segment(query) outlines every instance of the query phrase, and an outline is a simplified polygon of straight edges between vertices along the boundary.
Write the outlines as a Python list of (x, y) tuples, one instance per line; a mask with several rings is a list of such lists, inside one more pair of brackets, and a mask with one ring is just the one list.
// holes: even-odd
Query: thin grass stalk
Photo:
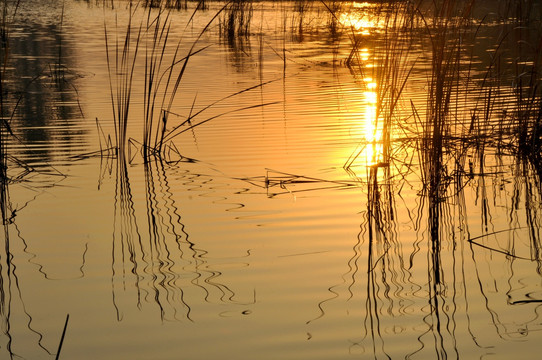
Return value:
[(152, 140), (154, 136), (154, 144), (156, 144), (156, 140), (158, 136), (158, 130), (153, 137), (153, 131), (155, 128), (155, 118), (154, 114), (156, 99), (160, 90), (160, 83), (159, 79), (170, 29), (169, 12), (165, 15), (165, 18), (162, 22), (163, 13), (160, 9), (155, 19), (151, 19), (151, 10), (148, 10), (147, 25), (147, 31), (152, 30), (152, 38), (149, 51), (148, 39), (145, 53), (145, 76), (144, 99), (144, 116), (143, 139), (143, 148), (146, 155), (148, 150), (154, 147)]
[(64, 71), (62, 67), (62, 31), (64, 18), (65, 8), (65, 3), (63, 0), (62, 6), (60, 22), (59, 29), (59, 36), (58, 57), (56, 67), (54, 71), (54, 75), (55, 79), (59, 84), (62, 79), (64, 79)]
[[(279, 103), (278, 101), (260, 104), (252, 105), (232, 110), (207, 118), (196, 123), (192, 123), (193, 119), (212, 107), (226, 100), (242, 94), (251, 90), (259, 88), (275, 81), (274, 79), (239, 91), (235, 93), (226, 96), (204, 107), (188, 117), (185, 121), (177, 125), (170, 130), (164, 133), (164, 135), (161, 140), (162, 144), (171, 140), (183, 133), (203, 124), (225, 115), (234, 113), (250, 109), (258, 108)], [(188, 128), (185, 124), (189, 124)]]
[[(118, 33), (115, 34), (115, 45), (113, 50), (115, 55), (114, 64), (113, 68), (110, 56), (109, 34), (108, 36), (107, 26), (104, 21), (104, 33), (105, 37), (107, 65), (109, 77), (110, 93), (110, 97), (112, 105), (114, 124), (116, 145), (119, 156), (124, 157), (128, 142), (127, 133), (129, 118), (129, 113), (134, 72), (138, 52), (141, 38), (142, 28), (142, 24), (139, 26), (135, 40), (132, 39), (132, 35), (133, 27), (132, 22), (133, 16), (138, 7), (134, 8), (130, 5), (128, 23), (126, 29), (126, 33), (121, 47), (119, 42)], [(118, 29), (118, 19), (116, 14), (115, 19), (116, 28)]]

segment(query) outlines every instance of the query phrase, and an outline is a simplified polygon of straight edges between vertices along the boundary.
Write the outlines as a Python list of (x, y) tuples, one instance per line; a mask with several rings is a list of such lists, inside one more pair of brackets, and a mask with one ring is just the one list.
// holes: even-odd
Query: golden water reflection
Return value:
[(366, 144), (364, 149), (360, 155), (363, 162), (369, 166), (382, 162), (383, 145), (382, 138), (382, 128), (378, 126), (377, 109), (377, 93), (373, 90), (376, 86), (376, 83), (372, 82), (372, 78), (367, 78), (366, 80), (367, 89), (363, 94), (364, 101), (363, 122), (363, 131), (364, 139)]
[(374, 10), (378, 5), (373, 4), (366, 2), (360, 3), (353, 3), (351, 8), (347, 11), (343, 12), (339, 17), (339, 21), (344, 27), (353, 29), (363, 35), (369, 35), (371, 30), (382, 26), (382, 24), (377, 17)]

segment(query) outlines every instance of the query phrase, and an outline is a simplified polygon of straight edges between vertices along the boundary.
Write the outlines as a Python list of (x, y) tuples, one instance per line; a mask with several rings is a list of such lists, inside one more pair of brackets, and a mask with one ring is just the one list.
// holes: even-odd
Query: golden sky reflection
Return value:
[(374, 8), (379, 5), (366, 2), (354, 2), (349, 10), (342, 13), (339, 17), (340, 23), (344, 26), (352, 29), (363, 35), (369, 35), (372, 29), (381, 27), (377, 16), (375, 16)]
[[(383, 161), (382, 156), (383, 147), (382, 144), (382, 129), (378, 127), (379, 120), (377, 116), (378, 92), (377, 93), (378, 84), (376, 76), (372, 76), (377, 65), (374, 62), (374, 51), (368, 46), (361, 46), (357, 52), (357, 60), (361, 62), (360, 70), (366, 74), (361, 74), (363, 79), (360, 83), (361, 85), (361, 108), (358, 112), (360, 115), (360, 130), (361, 134), (359, 147), (356, 151), (359, 153), (354, 164), (370, 166)], [(379, 20), (370, 9), (376, 5), (365, 2), (353, 3), (351, 11), (345, 12), (339, 17), (342, 25), (352, 29), (356, 34), (367, 38), (367, 43), (369, 43), (369, 36), (376, 29), (380, 27)]]
[(360, 14), (355, 12), (348, 13), (342, 13), (339, 19), (342, 25), (347, 26), (345, 27), (351, 28), (357, 31), (363, 35), (370, 35), (370, 29), (377, 27), (377, 23), (370, 17), (366, 15), (360, 17)]
[(381, 157), (383, 148), (382, 139), (382, 129), (378, 127), (377, 110), (377, 94), (375, 90), (377, 84), (372, 81), (372, 78), (366, 78), (364, 81), (366, 89), (363, 93), (362, 112), (362, 128), (364, 148), (358, 157), (359, 163), (369, 166), (382, 161)]

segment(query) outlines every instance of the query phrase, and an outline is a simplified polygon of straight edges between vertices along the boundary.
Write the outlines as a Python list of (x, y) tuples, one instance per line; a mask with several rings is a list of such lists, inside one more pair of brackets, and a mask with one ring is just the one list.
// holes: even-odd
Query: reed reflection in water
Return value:
[[(0, 313), (1, 329), (2, 333), (0, 337), (1, 341), (1, 348), (5, 349), (6, 355), (13, 356), (11, 347), (12, 339), (10, 330), (11, 326), (10, 322), (11, 315), (12, 289), (13, 268), (11, 263), (12, 257), (10, 250), (10, 234), (9, 225), (11, 221), (11, 205), (9, 199), (8, 186), (6, 153), (3, 150), (0, 154), (0, 171), (2, 172), (0, 180), (0, 201), (2, 220), (3, 242), (1, 245), (2, 250), (0, 254)], [(4, 134), (4, 128), (0, 132)], [(4, 141), (0, 137), (0, 141)], [(4, 149), (4, 146), (0, 146)]]
[[(129, 171), (130, 165), (120, 157), (116, 161), (116, 188), (113, 245), (112, 252), (112, 287), (113, 303), (117, 312), (117, 320), (122, 321), (124, 314), (123, 309), (134, 306), (141, 310), (147, 305), (154, 305), (158, 309), (160, 318), (169, 321), (193, 320), (191, 304), (216, 303), (246, 305), (248, 303), (237, 301), (235, 292), (221, 280), (222, 272), (206, 259), (208, 252), (192, 241), (182, 220), (180, 207), (177, 203), (168, 179), (168, 169), (174, 165), (156, 157), (134, 167), (143, 167), (144, 177), (144, 191), (135, 196), (130, 182)], [(188, 175), (198, 179), (197, 175)], [(189, 178), (186, 183), (194, 181)]]
[[(16, 222), (17, 215), (27, 204), (19, 208), (15, 207), (10, 200), (10, 186), (16, 186), (25, 181), (24, 178), (11, 178), (7, 173), (6, 153), (0, 153), (0, 157), (3, 164), (3, 173), (0, 179), (0, 191), (2, 231), (2, 241), (0, 248), (0, 358), (12, 359), (17, 358), (31, 357), (38, 353), (42, 356), (53, 356), (60, 351), (60, 348), (54, 348), (51, 344), (57, 341), (56, 332), (46, 330), (35, 323), (33, 313), (27, 306), (25, 300), (30, 295), (25, 293), (24, 283), (20, 283), (18, 275), (21, 271), (17, 268), (24, 268), (28, 265), (37, 265), (47, 280), (47, 275), (43, 270), (43, 266), (36, 261), (34, 254), (30, 252), (29, 246)], [(21, 254), (18, 249), (24, 249)]]
[[(367, 166), (367, 175), (358, 178), (360, 188), (366, 189), (367, 199), (359, 236), (352, 248), (352, 256), (348, 261), (348, 271), (341, 276), (342, 281), (328, 288), (330, 296), (317, 304), (317, 316), (306, 323), (313, 327), (319, 322), (332, 322), (335, 307), (346, 307), (347, 311), (358, 320), (360, 336), (350, 339), (349, 353), (389, 359), (484, 357), (497, 351), (506, 352), (506, 343), (535, 336), (541, 330), (540, 308), (542, 297), (539, 287), (541, 272), (539, 224), (540, 219), (540, 180), (524, 173), (530, 164), (520, 159), (512, 165), (516, 168), (514, 182), (504, 182), (497, 185), (484, 183), (484, 174), (454, 177), (443, 192), (442, 184), (432, 184), (412, 199), (406, 192), (400, 193), (396, 182), (389, 177), (389, 167)], [(397, 218), (398, 212), (412, 215), (408, 223), (417, 235), (412, 239), (397, 230), (406, 225)], [(491, 210), (479, 212), (472, 202), (474, 198), (478, 204), (492, 203)], [(509, 201), (508, 193), (515, 194), (512, 201), (517, 207), (499, 206), (500, 201)], [(504, 174), (502, 162), (487, 172)], [(441, 194), (436, 198), (431, 198), (428, 194)], [(430, 186), (440, 186), (434, 191)]]

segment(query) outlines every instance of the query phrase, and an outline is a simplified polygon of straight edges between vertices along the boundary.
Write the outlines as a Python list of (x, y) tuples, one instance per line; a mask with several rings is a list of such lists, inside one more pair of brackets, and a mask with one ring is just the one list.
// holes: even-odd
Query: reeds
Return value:
[(442, 178), (447, 176), (443, 156), (444, 147), (449, 146), (444, 142), (451, 137), (452, 125), (457, 120), (452, 113), (457, 105), (454, 101), (462, 89), (459, 88), (461, 76), (461, 62), (463, 51), (464, 28), (468, 23), (473, 1), (466, 3), (464, 7), (457, 6), (457, 2), (453, 0), (445, 0), (440, 3), (440, 7), (434, 6), (434, 12), (429, 21), (422, 15), (429, 37), (431, 56), (431, 70), (428, 82), (428, 91), (426, 115), (426, 119), (423, 123), (422, 160), (425, 165), (425, 178), (429, 186), (429, 197), (438, 200), (445, 188)]
[(540, 165), (542, 146), (542, 26), (539, 22), (530, 21), (529, 17), (519, 7), (516, 19), (516, 27), (513, 31), (513, 38), (518, 44), (518, 56), (515, 62), (515, 81), (514, 91), (516, 99), (514, 112), (517, 129), (517, 140), (520, 151)]
[[(114, 46), (111, 50), (109, 43), (109, 36), (106, 23), (104, 27), (107, 63), (109, 76), (110, 96), (113, 113), (115, 136), (115, 144), (119, 156), (124, 157), (128, 143), (127, 131), (128, 127), (130, 106), (132, 99), (132, 89), (133, 79), (137, 56), (139, 48), (141, 35), (143, 29), (141, 24), (134, 30), (133, 19), (133, 15), (137, 8), (130, 3), (128, 21), (125, 34), (123, 39), (119, 39), (118, 34), (114, 38)], [(135, 35), (135, 41), (131, 40)], [(118, 23), (116, 25), (118, 29)]]
[(145, 46), (144, 53), (145, 57), (144, 70), (145, 79), (143, 93), (144, 117), (143, 124), (142, 153), (146, 160), (151, 153), (160, 154), (162, 150), (163, 140), (172, 103), (178, 90), (189, 59), (200, 51), (195, 49), (197, 39), (186, 56), (180, 57), (179, 53), (181, 44), (179, 40), (171, 58), (167, 58), (166, 50), (170, 33), (170, 10), (160, 8), (155, 11), (150, 6), (146, 11), (146, 15), (139, 25), (133, 25), (134, 15), (139, 8), (130, 4), (128, 19), (124, 38), (120, 40), (116, 34), (114, 45), (110, 45), (107, 25), (104, 25), (112, 107), (113, 111), (116, 145), (120, 156), (124, 157), (129, 141), (127, 133), (131, 117), (129, 112), (132, 98), (134, 72), (139, 59), (138, 55), (141, 46)]
[[(171, 140), (186, 131), (228, 113), (264, 106), (269, 104), (249, 105), (195, 122), (196, 117), (220, 102), (256, 88), (264, 86), (267, 82), (250, 87), (224, 97), (198, 110), (192, 109), (182, 122), (170, 126), (169, 121), (171, 116), (182, 117), (172, 111), (175, 98), (179, 91), (190, 60), (207, 47), (198, 48), (199, 41), (218, 17), (231, 6), (235, 6), (234, 2), (228, 2), (216, 12), (188, 47), (186, 53), (182, 55), (183, 36), (176, 43), (170, 44), (171, 26), (171, 10), (163, 8), (155, 9), (147, 8), (144, 19), (138, 25), (134, 25), (134, 15), (138, 9), (130, 5), (126, 30), (123, 37), (114, 36), (114, 44), (111, 44), (107, 26), (104, 26), (112, 108), (114, 121), (116, 148), (119, 156), (126, 157), (130, 144), (139, 144), (144, 161), (148, 161), (150, 156), (163, 156), (171, 151), (180, 154)], [(142, 141), (134, 140), (128, 137), (128, 129), (133, 121), (130, 112), (132, 97), (134, 72), (138, 64), (140, 52), (144, 52), (144, 60), (143, 71), (144, 75)], [(201, 7), (201, 2), (195, 9), (186, 25), (188, 27)]]
[(236, 40), (246, 38), (250, 35), (251, 23), (253, 12), (253, 7), (252, 0), (232, 0), (227, 3), (219, 20), (219, 31), (222, 37), (226, 39), (229, 44), (234, 44)]
[(185, 10), (188, 8), (188, 1), (186, 0), (144, 0), (143, 3), (144, 6), (150, 8), (156, 8), (161, 9), (166, 8), (170, 9)]
[(2, 13), (0, 20), (0, 208), (2, 224), (2, 247), (0, 259), (0, 329), (7, 340), (6, 342), (2, 341), (2, 348), (13, 357), (10, 329), (11, 295), (11, 289), (13, 273), (12, 256), (10, 246), (10, 234), (9, 225), (12, 220), (11, 205), (8, 185), (10, 180), (8, 176), (8, 143), (13, 134), (11, 130), (10, 123), (11, 116), (6, 102), (8, 93), (7, 84), (7, 71), (9, 59), (10, 45), (10, 30), (11, 22), (16, 15), (19, 4), (19, 2), (12, 3), (5, 0), (0, 3)]
[[(6, 102), (8, 97), (9, 91), (7, 87), (8, 79), (8, 69), (10, 57), (10, 29), (11, 23), (17, 14), (19, 5), (19, 1), (11, 2), (3, 0), (0, 5), (1, 9), (0, 26), (0, 188), (0, 209), (4, 226), (4, 231), (7, 232), (7, 224), (12, 215), (9, 212), (10, 205), (8, 187), (9, 180), (8, 173), (8, 142), (14, 135), (12, 131), (10, 122), (12, 114)], [(8, 235), (6, 232), (6, 246), (8, 246)]]

